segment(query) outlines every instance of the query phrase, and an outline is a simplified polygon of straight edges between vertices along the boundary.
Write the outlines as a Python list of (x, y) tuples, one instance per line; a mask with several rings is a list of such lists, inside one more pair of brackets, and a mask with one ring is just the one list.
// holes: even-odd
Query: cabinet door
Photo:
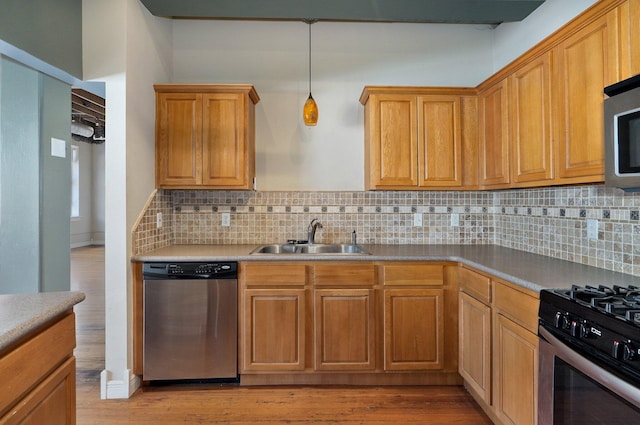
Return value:
[(508, 122), (507, 80), (504, 80), (482, 91), (479, 95), (479, 116), (480, 138), (479, 156), (480, 186), (503, 185), (509, 184), (509, 155)]
[(551, 179), (553, 175), (551, 135), (551, 109), (550, 96), (551, 64), (550, 53), (547, 53), (515, 72), (510, 78), (510, 91), (509, 102), (511, 107), (509, 140), (512, 147), (511, 156), (512, 183), (541, 182)]
[(245, 187), (249, 186), (247, 171), (248, 146), (247, 139), (247, 124), (248, 118), (245, 113), (247, 106), (247, 98), (245, 94), (203, 94), (203, 125), (202, 129), (203, 161), (202, 181), (203, 185), (223, 187)]
[(195, 93), (157, 93), (156, 106), (156, 186), (179, 186), (200, 184), (202, 180), (202, 96)]
[(500, 314), (495, 314), (494, 364), (494, 389), (495, 393), (494, 404), (497, 413), (504, 424), (523, 425), (536, 425), (537, 419), (538, 337)]
[(459, 372), (469, 386), (487, 405), (491, 405), (491, 311), (490, 307), (463, 292), (460, 292), (459, 305)]
[(419, 186), (462, 186), (462, 181), (461, 165), (462, 161), (462, 143), (460, 98), (456, 96), (422, 96), (417, 99), (418, 109), (418, 168), (420, 173)]
[(384, 188), (390, 186), (416, 187), (418, 183), (417, 166), (417, 136), (416, 113), (416, 95), (372, 95), (369, 100), (368, 123), (368, 142), (366, 147), (368, 179), (367, 189)]
[(16, 408), (8, 412), (4, 417), (0, 418), (0, 424), (5, 425), (71, 425), (76, 423), (76, 416), (75, 357), (72, 357), (56, 369), (43, 381), (20, 401)]
[(616, 20), (610, 14), (597, 20), (560, 44), (555, 50), (557, 57), (557, 66), (553, 80), (555, 97), (553, 103), (555, 108), (553, 114), (554, 135), (558, 148), (558, 179), (569, 179), (573, 182), (596, 182), (603, 181), (604, 165), (603, 88), (618, 81), (619, 69)]
[(374, 289), (320, 289), (315, 291), (314, 331), (315, 329), (315, 370), (373, 370), (375, 366), (375, 332)]
[(299, 371), (305, 369), (305, 293), (304, 289), (245, 289), (244, 294), (244, 315), (242, 336), (243, 340), (243, 355), (242, 368), (244, 372), (259, 371)]
[(444, 360), (444, 326), (443, 289), (386, 289), (384, 293), (384, 334), (385, 370), (425, 370), (442, 369)]

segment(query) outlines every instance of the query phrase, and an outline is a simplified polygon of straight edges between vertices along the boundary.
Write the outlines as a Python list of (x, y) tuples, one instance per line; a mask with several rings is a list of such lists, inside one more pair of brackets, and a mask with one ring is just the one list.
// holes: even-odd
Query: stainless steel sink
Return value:
[(345, 255), (370, 255), (370, 253), (360, 246), (351, 244), (267, 244), (259, 247), (250, 252), (251, 255), (258, 254), (301, 254), (318, 255), (322, 254)]

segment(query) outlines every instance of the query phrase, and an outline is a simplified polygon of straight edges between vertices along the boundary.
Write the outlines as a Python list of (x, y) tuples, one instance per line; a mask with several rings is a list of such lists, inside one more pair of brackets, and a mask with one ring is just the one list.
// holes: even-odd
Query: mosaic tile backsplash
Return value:
[[(274, 192), (158, 190), (133, 232), (133, 253), (139, 254), (172, 244), (258, 244), (307, 239), (306, 229), (312, 218), (318, 218), (324, 227), (316, 233), (316, 242), (348, 242), (354, 229), (357, 233), (359, 243), (388, 244), (494, 244), (640, 276), (640, 194), (629, 194), (617, 189), (597, 185), (554, 188), (466, 192), (461, 191), (437, 192)], [(597, 220), (597, 239), (587, 238), (587, 220)], [(163, 213), (163, 228), (156, 229), (156, 215), (159, 211)], [(229, 214), (230, 226), (222, 226), (224, 214)], [(417, 214), (422, 220), (422, 226), (413, 226)], [(458, 225), (452, 225), (452, 216), (458, 218)]]

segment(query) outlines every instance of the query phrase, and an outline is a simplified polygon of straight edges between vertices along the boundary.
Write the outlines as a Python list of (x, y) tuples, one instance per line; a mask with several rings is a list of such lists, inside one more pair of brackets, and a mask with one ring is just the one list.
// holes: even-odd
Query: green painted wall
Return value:
[(41, 60), (62, 70), (77, 78), (82, 79), (82, 0), (0, 0), (0, 39), (36, 57)]
[[(70, 86), (4, 57), (0, 57), (0, 293), (22, 293), (68, 291), (70, 287), (70, 206)], [(51, 155), (51, 138), (61, 139), (60, 155)]]

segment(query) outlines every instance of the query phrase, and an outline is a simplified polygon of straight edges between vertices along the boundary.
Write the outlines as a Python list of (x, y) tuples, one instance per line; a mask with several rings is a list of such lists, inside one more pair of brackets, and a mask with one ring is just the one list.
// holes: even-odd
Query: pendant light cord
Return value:
[(311, 94), (311, 26), (313, 22), (312, 20), (308, 20), (309, 34), (309, 94)]

